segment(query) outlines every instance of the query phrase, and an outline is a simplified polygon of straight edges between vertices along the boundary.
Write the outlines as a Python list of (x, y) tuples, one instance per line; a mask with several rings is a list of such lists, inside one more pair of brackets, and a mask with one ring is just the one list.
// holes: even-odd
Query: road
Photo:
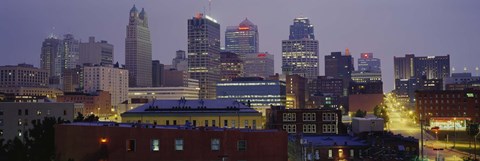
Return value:
[[(420, 126), (414, 122), (414, 120), (408, 115), (413, 115), (407, 111), (403, 110), (393, 99), (387, 97), (387, 101), (386, 102), (388, 107), (393, 107), (388, 109), (388, 115), (390, 119), (388, 126), (389, 130), (396, 134), (400, 134), (404, 136), (411, 136), (416, 138), (420, 140), (421, 136)], [(444, 156), (446, 161), (462, 161), (462, 157), (464, 157), (464, 154), (454, 151), (445, 148), (445, 145), (435, 141), (435, 137), (424, 133), (424, 140), (426, 140), (425, 145), (424, 152), (424, 156), (430, 160), (435, 160), (437, 155)], [(436, 149), (444, 149), (442, 150), (434, 151), (434, 147)]]

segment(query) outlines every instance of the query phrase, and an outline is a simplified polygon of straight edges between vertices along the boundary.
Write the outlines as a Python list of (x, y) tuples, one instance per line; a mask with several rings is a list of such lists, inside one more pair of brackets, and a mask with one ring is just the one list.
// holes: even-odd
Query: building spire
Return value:
[(138, 11), (135, 5), (135, 3), (130, 11), (131, 13), (134, 12), (132, 13), (137, 13)]

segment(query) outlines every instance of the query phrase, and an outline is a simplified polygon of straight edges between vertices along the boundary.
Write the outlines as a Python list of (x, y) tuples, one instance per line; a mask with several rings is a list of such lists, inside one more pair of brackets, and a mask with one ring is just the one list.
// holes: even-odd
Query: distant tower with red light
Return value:
[(362, 53), (361, 52), (360, 57), (358, 60), (358, 71), (365, 72), (381, 72), (381, 64), (380, 59), (376, 58), (373, 57), (373, 53)]
[(259, 52), (259, 35), (257, 26), (250, 21), (246, 18), (237, 26), (227, 26), (225, 34), (225, 50), (231, 52), (238, 54), (255, 54)]

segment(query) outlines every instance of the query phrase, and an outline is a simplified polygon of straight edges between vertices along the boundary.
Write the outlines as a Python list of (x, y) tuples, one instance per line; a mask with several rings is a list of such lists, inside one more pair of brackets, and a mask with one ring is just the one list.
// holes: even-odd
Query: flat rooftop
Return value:
[(139, 128), (160, 129), (182, 130), (195, 130), (202, 131), (200, 130), (209, 131), (231, 131), (250, 132), (279, 132), (279, 130), (273, 129), (263, 130), (240, 128), (232, 128), (210, 127), (197, 127), (185, 125), (173, 125), (169, 126), (163, 125), (145, 124), (141, 123), (127, 123), (105, 122), (74, 122), (72, 123), (66, 123), (59, 125), (62, 126), (84, 126), (105, 127), (111, 127), (132, 128)]

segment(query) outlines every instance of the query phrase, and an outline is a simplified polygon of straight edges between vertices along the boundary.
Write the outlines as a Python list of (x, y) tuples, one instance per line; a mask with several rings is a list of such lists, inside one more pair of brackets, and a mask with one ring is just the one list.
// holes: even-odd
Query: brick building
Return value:
[(346, 128), (341, 121), (342, 119), (342, 115), (340, 110), (328, 109), (286, 109), (283, 107), (276, 106), (271, 108), (272, 109), (267, 110), (267, 128), (272, 129), (276, 129), (283, 130), (290, 134), (324, 134), (328, 135), (341, 134), (346, 134)]
[(417, 91), (415, 96), (416, 102), (416, 106), (415, 110), (419, 118), (424, 115), (427, 122), (427, 125), (440, 127), (440, 129), (453, 129), (453, 125), (458, 128), (462, 129), (466, 127), (466, 122), (470, 121), (479, 122), (480, 120), (480, 100), (479, 96), (480, 94), (480, 90), (447, 90), (443, 91), (439, 90), (434, 90), (430, 91)]
[(176, 160), (189, 161), (205, 160), (212, 161), (219, 161), (225, 159), (235, 161), (243, 160), (254, 161), (274, 160), (275, 161), (287, 161), (287, 133), (281, 131), (273, 130), (232, 129), (208, 127), (195, 128), (186, 126), (159, 126), (143, 124), (94, 123), (74, 123), (58, 125), (55, 128), (55, 132), (56, 160), (63, 160), (72, 159), (76, 161), (106, 160), (119, 161), (172, 161)]
[(113, 114), (111, 102), (111, 96), (109, 92), (103, 91), (96, 91), (98, 92), (90, 93), (65, 93), (63, 96), (59, 96), (57, 99), (58, 102), (82, 103), (84, 104), (84, 113), (82, 114), (87, 115), (94, 114), (98, 116), (108, 116)]

